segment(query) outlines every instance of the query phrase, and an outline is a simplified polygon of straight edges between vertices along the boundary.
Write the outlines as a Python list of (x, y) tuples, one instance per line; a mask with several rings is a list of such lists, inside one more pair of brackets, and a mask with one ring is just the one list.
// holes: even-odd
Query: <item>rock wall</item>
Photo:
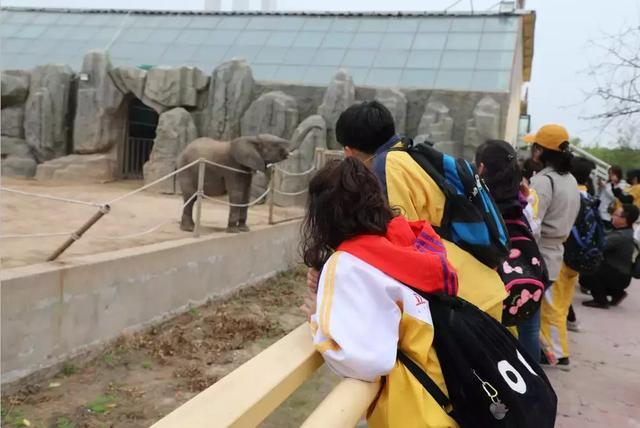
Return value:
[(204, 136), (225, 141), (229, 141), (240, 136), (240, 121), (252, 101), (254, 81), (251, 69), (244, 60), (233, 60), (222, 64), (214, 70), (210, 81), (207, 106), (204, 112)]
[(334, 76), (327, 88), (322, 103), (318, 108), (318, 114), (323, 117), (326, 123), (327, 131), (327, 147), (330, 149), (336, 149), (341, 148), (337, 142), (335, 132), (335, 125), (341, 113), (355, 102), (355, 87), (351, 75), (345, 70), (339, 70)]
[(68, 153), (68, 138), (70, 122), (68, 115), (69, 107), (69, 99), (71, 83), (74, 74), (70, 67), (63, 65), (51, 65), (36, 66), (31, 75), (30, 87), (25, 109), (25, 133), (26, 141), (33, 150), (39, 162), (62, 156)]
[(463, 156), (467, 159), (473, 159), (477, 148), (487, 140), (501, 138), (500, 126), (501, 108), (500, 104), (490, 96), (484, 96), (477, 104), (474, 109), (472, 118), (468, 119), (463, 144)]
[(8, 70), (1, 73), (1, 97), (2, 109), (0, 113), (1, 119), (0, 129), (1, 133), (0, 152), (1, 156), (0, 167), (3, 176), (31, 177), (35, 174), (37, 163), (32, 150), (24, 138), (25, 103), (29, 92), (30, 78), (30, 72), (18, 70)]
[(403, 93), (396, 89), (384, 88), (386, 89), (380, 89), (376, 91), (375, 99), (384, 105), (391, 113), (394, 119), (396, 133), (401, 134), (406, 134), (407, 99)]
[(114, 83), (109, 73), (112, 68), (109, 55), (106, 51), (93, 51), (85, 55), (81, 72), (89, 77), (87, 81), (79, 80), (77, 95), (77, 105), (73, 131), (74, 152), (81, 154), (106, 153), (124, 140), (125, 135), (126, 109), (124, 105), (124, 95)]
[(305, 203), (307, 197), (306, 193), (298, 195), (288, 195), (284, 193), (294, 194), (304, 191), (307, 187), (313, 173), (299, 176), (297, 175), (288, 175), (286, 172), (297, 173), (301, 173), (309, 170), (314, 166), (316, 149), (321, 148), (326, 149), (326, 139), (327, 133), (325, 120), (319, 115), (314, 115), (309, 117), (299, 124), (292, 137), (292, 142), (294, 145), (294, 149), (286, 160), (279, 164), (279, 168), (285, 172), (279, 174), (279, 178), (276, 182), (275, 189), (278, 191), (273, 195), (275, 204), (282, 206), (301, 205)]
[[(145, 184), (152, 182), (163, 176), (175, 171), (178, 157), (186, 145), (198, 137), (197, 130), (192, 118), (188, 111), (183, 108), (174, 108), (160, 115), (153, 148), (148, 162), (145, 163), (143, 169)], [(150, 188), (151, 191), (171, 194), (177, 192), (175, 176)]]
[(209, 82), (208, 78), (199, 68), (192, 67), (168, 68), (164, 67), (155, 67), (147, 72), (142, 101), (160, 113), (174, 107), (196, 107), (198, 104), (198, 93), (206, 88)]
[(30, 82), (30, 72), (21, 70), (3, 70), (1, 74), (1, 82), (0, 86), (1, 98), (1, 103), (3, 108), (16, 105), (23, 105), (27, 98), (29, 92)]
[(461, 153), (461, 148), (459, 143), (452, 140), (453, 127), (454, 123), (453, 119), (450, 115), (450, 110), (444, 103), (437, 101), (431, 101), (426, 104), (424, 113), (418, 126), (417, 135), (414, 140), (418, 143), (426, 141), (434, 143), (434, 147), (445, 153), (458, 157)]
[[(377, 99), (389, 108), (395, 120), (397, 131), (419, 141), (430, 140), (442, 151), (471, 158), (477, 146), (487, 138), (501, 137), (504, 133), (509, 94), (491, 94), (417, 89), (405, 90), (387, 88), (355, 87), (348, 71), (338, 70), (326, 87), (277, 83), (254, 82), (251, 69), (245, 61), (235, 60), (221, 64), (208, 76), (195, 67), (157, 67), (146, 70), (130, 67), (112, 67), (107, 52), (95, 51), (87, 53), (81, 72), (89, 77), (78, 81), (77, 95), (69, 92), (74, 89), (74, 75), (69, 67), (58, 65), (39, 66), (32, 72), (9, 71), (2, 73), (2, 139), (11, 138), (12, 154), (4, 150), (3, 162), (10, 157), (23, 159), (12, 163), (23, 165), (22, 174), (32, 174), (34, 160), (43, 164), (38, 177), (68, 176), (77, 178), (83, 174), (103, 181), (115, 178), (119, 152), (127, 125), (126, 106), (133, 96), (162, 114), (180, 107), (180, 117), (171, 119), (182, 137), (166, 135), (167, 129), (159, 130), (158, 146), (144, 170), (147, 181), (173, 170), (176, 156), (184, 142), (201, 135), (229, 141), (239, 136), (266, 132), (287, 138), (312, 125), (315, 130), (301, 140), (299, 150), (292, 153), (286, 166), (296, 173), (311, 167), (315, 146), (340, 149), (335, 136), (335, 124), (342, 111), (359, 100)], [(280, 190), (288, 193), (300, 190), (307, 184), (288, 177), (278, 185)], [(74, 156), (54, 162), (45, 162), (63, 156), (70, 150), (79, 155), (101, 155), (90, 157)], [(256, 187), (261, 194), (267, 178), (256, 176)], [(70, 117), (70, 98), (78, 99), (74, 117)], [(176, 188), (171, 182), (160, 191), (172, 193)], [(69, 127), (73, 129), (73, 145), (68, 141)], [(31, 150), (20, 149), (22, 137)]]
[(294, 131), (298, 122), (298, 111), (296, 99), (280, 91), (274, 91), (262, 95), (252, 103), (244, 114), (241, 121), (241, 135), (248, 136), (264, 133), (275, 135), (284, 138), (290, 138)]
[[(256, 135), (264, 133), (278, 136), (284, 138), (290, 138), (293, 133), (298, 122), (298, 112), (296, 99), (279, 91), (274, 91), (263, 94), (251, 104), (244, 114), (241, 121), (241, 135), (246, 136)], [(264, 173), (257, 171), (254, 175), (252, 182), (252, 188), (251, 192), (252, 200), (257, 198), (266, 191), (268, 184), (268, 179)]]
[(0, 168), (3, 176), (26, 177), (30, 177), (35, 176), (37, 164), (31, 148), (24, 139), (5, 136), (2, 136), (1, 143), (1, 155)]

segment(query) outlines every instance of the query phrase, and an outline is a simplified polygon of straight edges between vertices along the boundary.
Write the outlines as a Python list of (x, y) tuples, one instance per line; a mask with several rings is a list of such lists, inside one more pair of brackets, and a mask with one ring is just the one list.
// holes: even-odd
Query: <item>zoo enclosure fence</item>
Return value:
[[(301, 182), (305, 182), (320, 167), (329, 160), (343, 156), (342, 152), (322, 149), (316, 149), (314, 164), (308, 171), (296, 172), (286, 171), (276, 164), (270, 165), (272, 173), (266, 191), (256, 199), (246, 204), (235, 204), (219, 199), (209, 197), (204, 194), (204, 180), (206, 172), (206, 165), (238, 172), (250, 174), (246, 171), (237, 169), (203, 159), (199, 159), (139, 188), (104, 203), (89, 202), (79, 200), (23, 191), (16, 189), (1, 187), (2, 191), (19, 195), (73, 204), (78, 204), (97, 208), (96, 212), (80, 227), (76, 230), (71, 232), (38, 233), (5, 235), (0, 236), (0, 240), (67, 236), (66, 240), (48, 257), (47, 261), (54, 261), (73, 244), (77, 241), (103, 217), (111, 212), (113, 205), (150, 188), (166, 180), (171, 179), (181, 172), (197, 165), (198, 171), (198, 191), (182, 204), (181, 209), (195, 199), (195, 225), (193, 236), (197, 238), (201, 235), (201, 218), (202, 202), (206, 200), (225, 205), (239, 207), (250, 207), (262, 202), (268, 197), (267, 201), (269, 213), (268, 224), (272, 225), (301, 218), (301, 215), (276, 220), (275, 216), (276, 206), (275, 195), (294, 197), (306, 194), (306, 188), (296, 192), (287, 192), (280, 190), (276, 184), (281, 182), (286, 177), (299, 177)], [(149, 234), (174, 221), (173, 217), (141, 232), (120, 236), (98, 236), (93, 238), (106, 240), (127, 239)]]

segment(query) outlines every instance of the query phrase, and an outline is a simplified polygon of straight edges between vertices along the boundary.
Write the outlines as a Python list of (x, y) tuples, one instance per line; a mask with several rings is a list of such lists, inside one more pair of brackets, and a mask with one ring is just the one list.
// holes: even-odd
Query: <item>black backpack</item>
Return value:
[(547, 377), (536, 361), (530, 358), (514, 337), (497, 321), (463, 299), (442, 294), (429, 294), (413, 289), (429, 302), (434, 328), (434, 346), (449, 394), (448, 398), (428, 375), (399, 350), (398, 358), (419, 381), (425, 389), (462, 428), (553, 428), (556, 419), (557, 397)]
[(564, 253), (563, 260), (566, 265), (577, 272), (587, 274), (596, 272), (604, 260), (605, 235), (605, 229), (598, 210), (599, 200), (587, 195), (581, 194), (580, 209), (570, 235), (564, 244)]
[(511, 247), (510, 253), (507, 259), (498, 267), (497, 271), (501, 278), (509, 295), (503, 302), (502, 324), (506, 326), (515, 326), (532, 317), (540, 307), (545, 289), (549, 284), (548, 274), (544, 260), (536, 243), (526, 219), (523, 217), (519, 219), (505, 219)]
[(634, 260), (632, 264), (631, 275), (634, 279), (640, 279), (640, 249), (638, 245), (634, 244), (638, 252), (636, 255)]
[(404, 140), (406, 147), (391, 149), (408, 152), (412, 158), (435, 182), (444, 194), (446, 201), (440, 226), (433, 225), (436, 232), (443, 238), (452, 242), (492, 269), (497, 267), (509, 255), (509, 246), (507, 230), (494, 201), (474, 165), (463, 159), (444, 154), (425, 143), (415, 145), (409, 140)]

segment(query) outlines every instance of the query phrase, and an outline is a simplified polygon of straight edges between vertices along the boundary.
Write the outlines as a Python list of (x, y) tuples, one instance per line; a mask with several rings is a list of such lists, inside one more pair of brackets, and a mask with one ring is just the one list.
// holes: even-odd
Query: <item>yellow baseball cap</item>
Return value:
[(524, 137), (524, 141), (528, 143), (535, 143), (545, 148), (556, 151), (560, 151), (560, 146), (565, 142), (569, 142), (569, 135), (567, 131), (563, 126), (554, 124), (543, 125), (535, 134), (529, 134)]

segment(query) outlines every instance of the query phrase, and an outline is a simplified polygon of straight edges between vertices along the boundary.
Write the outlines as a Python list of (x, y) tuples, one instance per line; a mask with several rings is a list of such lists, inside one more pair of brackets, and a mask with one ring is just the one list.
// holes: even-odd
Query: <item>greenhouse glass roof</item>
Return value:
[(0, 18), (3, 69), (28, 68), (52, 62), (69, 64), (75, 71), (80, 69), (83, 55), (90, 49), (109, 48), (114, 65), (131, 65), (197, 66), (208, 73), (223, 61), (233, 58), (244, 58), (250, 63), (257, 80), (326, 86), (338, 67), (348, 69), (357, 85), (412, 87), (438, 89), (504, 92), (509, 90), (518, 37), (522, 34), (521, 15), (482, 15), (409, 13), (397, 14), (356, 13), (344, 14), (312, 14), (216, 13), (31, 9), (3, 9)]

